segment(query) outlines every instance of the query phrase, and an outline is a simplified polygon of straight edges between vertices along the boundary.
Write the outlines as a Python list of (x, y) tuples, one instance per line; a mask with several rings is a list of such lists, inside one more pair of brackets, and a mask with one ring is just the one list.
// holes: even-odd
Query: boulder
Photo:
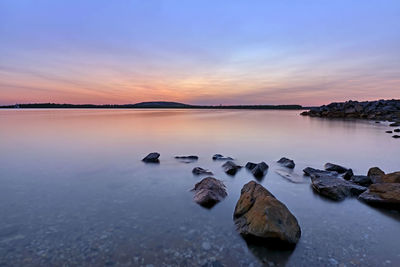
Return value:
[(264, 176), (266, 171), (268, 170), (269, 166), (264, 162), (259, 163), (257, 164), (255, 163), (249, 162), (246, 164), (246, 168), (249, 169), (256, 178), (259, 178)]
[(369, 204), (376, 205), (387, 208), (400, 210), (400, 183), (381, 183), (377, 184), (372, 184), (368, 189), (368, 190), (363, 193), (359, 196), (359, 199)]
[(304, 169), (303, 170), (304, 174), (307, 176), (309, 176), (317, 174), (323, 174), (332, 175), (334, 176), (339, 174), (337, 172), (327, 171), (318, 169), (310, 168), (312, 167), (308, 167)]
[(353, 177), (352, 175), (351, 182), (358, 184), (362, 186), (366, 186), (367, 187), (372, 184), (372, 181), (370, 177), (362, 175), (354, 175)]
[(159, 160), (160, 154), (156, 152), (151, 152), (153, 153), (149, 153), (146, 157), (142, 159), (143, 162), (150, 163), (159, 163)]
[(311, 175), (312, 182), (312, 186), (315, 191), (321, 195), (336, 201), (340, 201), (344, 199), (349, 196), (355, 195), (355, 197), (368, 189), (365, 187), (353, 184), (347, 181), (331, 175), (322, 174), (320, 175)]
[(196, 175), (212, 175), (214, 174), (210, 171), (206, 169), (200, 168), (202, 167), (195, 167), (194, 169), (193, 167), (192, 173)]
[(379, 168), (377, 167), (373, 167), (369, 169), (367, 176), (371, 178), (372, 183), (378, 183), (382, 182), (382, 176), (386, 174)]
[(222, 166), (224, 170), (224, 172), (228, 174), (229, 175), (235, 175), (239, 169), (240, 170), (243, 167), (241, 166), (236, 164), (232, 161), (226, 161)]
[(324, 166), (325, 170), (330, 171), (335, 171), (339, 173), (345, 173), (348, 169), (339, 165), (331, 163), (326, 163)]
[(266, 189), (258, 183), (252, 181), (243, 186), (240, 197), (236, 205), (233, 217), (238, 231), (247, 241), (255, 241), (259, 243), (277, 248), (293, 248), (300, 238), (301, 234), (300, 227), (297, 220), (284, 204), (277, 199)]
[(386, 174), (382, 176), (381, 177), (382, 182), (387, 183), (400, 183), (400, 172), (395, 172), (387, 174)]
[(283, 157), (281, 159), (276, 162), (278, 163), (285, 167), (292, 169), (295, 167), (295, 164), (293, 160)]
[(195, 194), (193, 198), (195, 202), (205, 207), (210, 208), (222, 200), (228, 195), (226, 191), (225, 186), (222, 181), (219, 180), (212, 177), (208, 177), (203, 179), (198, 183), (194, 187), (192, 190)]
[(214, 154), (212, 158), (214, 160), (232, 160), (234, 159), (230, 157), (226, 157), (220, 154)]
[(352, 170), (353, 169), (348, 169), (342, 176), (342, 178), (346, 180), (350, 180), (353, 176), (354, 174)]

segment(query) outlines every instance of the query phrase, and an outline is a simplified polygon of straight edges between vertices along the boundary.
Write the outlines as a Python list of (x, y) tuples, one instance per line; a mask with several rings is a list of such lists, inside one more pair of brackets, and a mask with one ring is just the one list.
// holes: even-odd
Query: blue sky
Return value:
[(365, 100), (384, 98), (400, 98), (400, 1), (323, 1), (138, 1), (118, 0), (114, 1), (94, 0), (79, 1), (33, 0), (0, 0), (0, 104), (35, 102), (80, 103), (130, 103), (155, 100), (166, 100), (200, 104), (283, 104), (298, 103), (306, 106), (351, 99)]

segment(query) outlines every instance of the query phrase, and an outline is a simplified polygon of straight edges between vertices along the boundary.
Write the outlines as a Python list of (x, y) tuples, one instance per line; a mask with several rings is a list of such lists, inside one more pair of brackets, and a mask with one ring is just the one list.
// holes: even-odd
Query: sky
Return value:
[(319, 105), (335, 101), (387, 99), (400, 98), (400, 0), (301, 0), (264, 0), (260, 1), (210, 0), (179, 1), (175, 0), (84, 0), (0, 0), (0, 105), (43, 102), (64, 103), (120, 104), (147, 101), (174, 101), (192, 104), (286, 104)]

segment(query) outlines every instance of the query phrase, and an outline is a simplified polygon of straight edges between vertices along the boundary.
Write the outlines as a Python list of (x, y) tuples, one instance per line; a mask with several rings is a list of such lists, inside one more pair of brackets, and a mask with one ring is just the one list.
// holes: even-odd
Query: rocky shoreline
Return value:
[[(301, 236), (300, 226), (296, 218), (283, 203), (276, 199), (274, 195), (260, 184), (252, 180), (243, 186), (240, 197), (233, 213), (233, 218), (239, 234), (248, 242), (252, 242), (276, 249), (294, 249)], [(329, 162), (324, 165), (324, 169), (316, 169), (309, 167), (303, 169), (304, 177), (311, 177), (311, 188), (322, 197), (335, 201), (342, 201), (349, 197), (356, 197), (363, 202), (376, 207), (400, 211), (400, 171), (387, 174), (377, 167), (371, 167), (366, 175), (355, 175), (352, 169)], [(225, 198), (228, 194), (226, 187), (222, 181), (214, 177), (209, 176), (196, 183), (192, 190), (194, 194), (193, 200), (201, 206), (210, 209)], [(233, 158), (216, 154), (210, 159), (224, 161), (221, 167), (228, 176), (235, 176), (243, 167), (235, 163)], [(287, 158), (282, 158), (275, 162), (289, 171), (281, 170), (279, 175), (295, 183), (300, 175), (292, 172), (295, 167), (294, 161)], [(257, 163), (248, 162), (245, 166), (253, 175), (256, 180), (260, 181), (260, 177), (267, 175), (268, 165), (264, 162)], [(160, 163), (160, 153), (152, 152), (142, 160), (145, 162)], [(199, 167), (195, 167), (192, 172), (195, 176), (204, 175), (212, 175), (212, 171)], [(176, 159), (185, 158), (185, 156), (175, 157)], [(198, 156), (189, 156), (197, 160)]]

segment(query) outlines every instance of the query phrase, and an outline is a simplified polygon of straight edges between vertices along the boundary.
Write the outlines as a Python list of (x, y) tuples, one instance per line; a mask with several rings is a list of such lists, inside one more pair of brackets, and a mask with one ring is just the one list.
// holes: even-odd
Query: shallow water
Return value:
[[(0, 110), (0, 266), (72, 265), (199, 266), (257, 266), (262, 265), (315, 266), (400, 266), (400, 217), (397, 212), (372, 208), (354, 198), (338, 203), (329, 201), (315, 194), (311, 189), (309, 178), (302, 177), (304, 183), (294, 184), (277, 175), (274, 170), (283, 169), (274, 163), (283, 155), (296, 161), (294, 173), (302, 175), (302, 169), (308, 166), (320, 168), (328, 161), (351, 167), (356, 174), (366, 174), (369, 167), (378, 166), (387, 172), (400, 170), (398, 153), (400, 142), (385, 133), (388, 125), (365, 121), (331, 120), (298, 116), (299, 111), (189, 110)], [(289, 208), (297, 218), (302, 230), (302, 236), (294, 251), (279, 252), (247, 244), (235, 231), (232, 215), (243, 185), (254, 179), (244, 168), (233, 177), (225, 175), (221, 168), (222, 162), (213, 162), (210, 157), (216, 153), (234, 157), (237, 163), (244, 164), (248, 161), (266, 161), (271, 167), (261, 183)], [(228, 197), (209, 211), (192, 202), (193, 193), (189, 191), (201, 178), (192, 175), (191, 171), (197, 165), (211, 170), (227, 185)], [(146, 154), (153, 151), (161, 152), (160, 164), (144, 164), (141, 160)], [(195, 163), (180, 163), (174, 156), (196, 154), (201, 158)]]

